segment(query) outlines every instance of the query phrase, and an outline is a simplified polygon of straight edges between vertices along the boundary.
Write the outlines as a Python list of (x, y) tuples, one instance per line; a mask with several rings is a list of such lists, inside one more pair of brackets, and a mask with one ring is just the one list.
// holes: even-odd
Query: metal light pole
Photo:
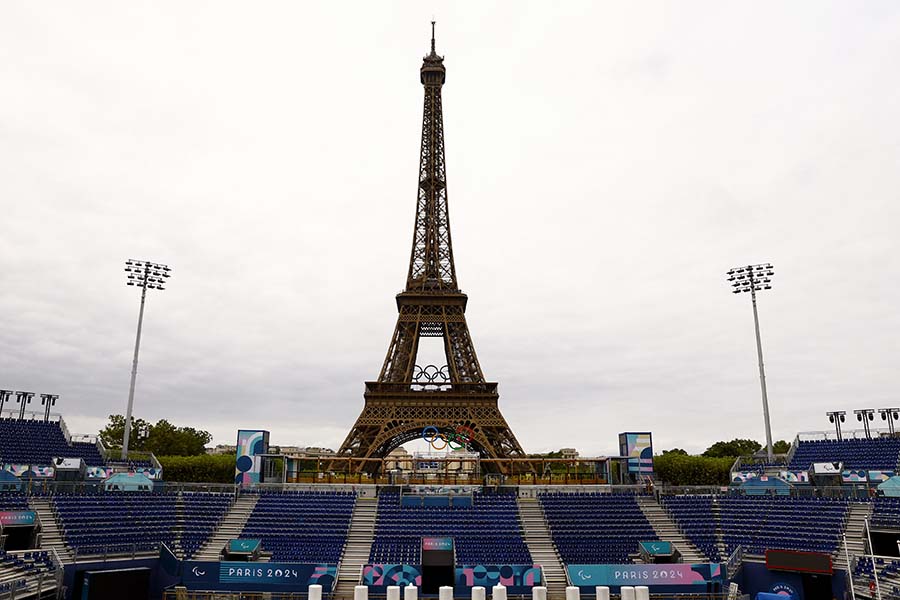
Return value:
[(832, 411), (830, 412), (826, 412), (826, 416), (828, 416), (830, 422), (835, 424), (836, 432), (838, 441), (842, 441), (841, 423), (845, 422), (846, 411)]
[(771, 289), (771, 277), (775, 274), (771, 264), (765, 263), (732, 269), (728, 271), (728, 281), (732, 283), (733, 293), (751, 292), (757, 349), (766, 438), (767, 456), (770, 463), (774, 461), (773, 448), (764, 365), (757, 308), (756, 292)]
[(861, 409), (852, 411), (857, 417), (858, 421), (862, 422), (865, 434), (867, 439), (871, 439), (870, 421), (874, 421), (874, 409)]
[(4, 405), (9, 400), (11, 396), (14, 392), (13, 390), (4, 390), (0, 389), (0, 415), (1, 417)]
[(56, 402), (59, 397), (58, 395), (48, 394), (41, 394), (41, 404), (45, 406), (44, 422), (48, 422), (50, 414), (51, 407), (55, 406)]
[(900, 408), (882, 408), (877, 410), (880, 413), (882, 420), (887, 420), (889, 432), (892, 436), (896, 433), (894, 422), (900, 420)]
[(32, 399), (36, 395), (32, 392), (22, 391), (16, 391), (16, 399), (17, 403), (20, 403), (19, 416), (19, 421), (24, 420), (25, 413), (27, 404), (30, 404)]
[(171, 269), (166, 265), (130, 259), (126, 261), (127, 285), (132, 286), (137, 286), (141, 288), (141, 299), (134, 352), (123, 439), (123, 443), (121, 457), (123, 461), (127, 459), (132, 417), (132, 412), (143, 318), (147, 289), (165, 290), (164, 285)]

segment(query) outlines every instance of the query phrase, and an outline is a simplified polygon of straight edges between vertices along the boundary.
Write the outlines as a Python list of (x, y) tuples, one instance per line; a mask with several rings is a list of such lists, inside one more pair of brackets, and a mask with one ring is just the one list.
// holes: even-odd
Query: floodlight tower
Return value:
[(825, 413), (831, 423), (835, 424), (836, 432), (838, 441), (842, 441), (841, 423), (845, 423), (845, 419), (846, 411), (832, 411)]
[(19, 415), (19, 421), (24, 420), (24, 417), (27, 405), (30, 404), (35, 394), (33, 392), (21, 391), (16, 391), (16, 402), (20, 404)]
[(896, 433), (894, 422), (900, 419), (900, 408), (880, 408), (878, 411), (882, 419), (887, 421), (889, 432), (892, 436)]
[(167, 279), (170, 275), (171, 268), (166, 265), (144, 261), (129, 259), (126, 263), (125, 270), (127, 274), (127, 285), (140, 287), (142, 291), (133, 360), (123, 439), (123, 443), (121, 456), (122, 460), (127, 460), (137, 368), (146, 295), (148, 289), (163, 290)]
[(2, 416), (2, 411), (5, 403), (10, 400), (11, 395), (15, 392), (12, 390), (4, 390), (0, 389), (0, 416)]
[(860, 409), (852, 411), (856, 414), (858, 421), (862, 422), (865, 434), (867, 439), (871, 439), (870, 421), (874, 421), (874, 409)]
[(51, 409), (56, 403), (59, 397), (58, 395), (48, 394), (41, 394), (41, 404), (45, 406), (44, 422), (49, 422), (49, 418)]
[(762, 400), (764, 417), (768, 462), (774, 462), (773, 449), (764, 365), (757, 307), (756, 292), (771, 289), (771, 283), (774, 272), (773, 266), (769, 263), (765, 263), (731, 269), (727, 272), (728, 276), (728, 281), (732, 283), (733, 293), (738, 294), (744, 292), (750, 292), (752, 300), (759, 368)]

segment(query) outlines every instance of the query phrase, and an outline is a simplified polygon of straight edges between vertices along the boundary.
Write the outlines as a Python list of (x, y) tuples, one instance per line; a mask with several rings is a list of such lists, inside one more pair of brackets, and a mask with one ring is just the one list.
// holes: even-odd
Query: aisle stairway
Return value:
[(684, 563), (704, 563), (710, 560), (691, 542), (671, 519), (667, 511), (651, 496), (637, 496), (636, 500), (640, 508), (648, 520), (660, 540), (672, 543), (673, 547), (679, 551)]
[(842, 541), (838, 549), (832, 558), (835, 569), (848, 569), (847, 554), (851, 557), (863, 555), (866, 551), (865, 519), (871, 520), (873, 506), (871, 502), (854, 502), (850, 504), (844, 532), (845, 541)]
[(565, 597), (565, 590), (568, 582), (566, 573), (555, 546), (542, 508), (539, 501), (535, 498), (528, 498), (518, 497), (519, 515), (523, 530), (525, 540), (534, 563), (542, 566), (549, 600), (557, 600)]
[(251, 494), (239, 496), (219, 526), (207, 542), (197, 553), (193, 560), (208, 561), (219, 561), (221, 551), (229, 540), (239, 537), (259, 499), (259, 495)]
[(337, 576), (337, 580), (333, 598), (337, 600), (349, 599), (353, 597), (354, 588), (359, 582), (362, 567), (369, 562), (369, 557), (374, 538), (377, 515), (378, 501), (377, 497), (361, 497), (357, 499), (351, 519), (347, 540), (343, 553)]
[(29, 496), (29, 505), (37, 514), (41, 524), (41, 549), (46, 550), (54, 549), (62, 563), (67, 564), (74, 562), (74, 555), (65, 542), (54, 510), (49, 500), (45, 497)]

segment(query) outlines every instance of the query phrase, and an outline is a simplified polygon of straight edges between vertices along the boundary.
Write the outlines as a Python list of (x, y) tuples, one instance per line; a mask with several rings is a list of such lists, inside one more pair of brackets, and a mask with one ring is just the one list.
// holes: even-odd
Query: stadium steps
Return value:
[(862, 556), (866, 551), (865, 521), (872, 518), (873, 506), (871, 502), (852, 502), (849, 508), (844, 533), (846, 544), (846, 553), (845, 544), (843, 540), (832, 558), (835, 569), (848, 569), (847, 554), (851, 557), (856, 556)]
[(193, 560), (206, 561), (216, 561), (220, 559), (221, 551), (230, 539), (238, 538), (243, 530), (259, 499), (257, 494), (248, 494), (239, 496), (209, 540), (200, 548)]
[(520, 519), (526, 544), (535, 564), (541, 565), (543, 572), (549, 600), (555, 600), (564, 598), (568, 580), (564, 567), (552, 539), (545, 515), (538, 499), (533, 497), (517, 497)]
[(59, 560), (65, 564), (74, 563), (74, 554), (65, 542), (59, 526), (58, 517), (49, 500), (45, 497), (29, 496), (28, 500), (32, 510), (36, 512), (41, 524), (41, 539), (40, 548), (44, 550), (54, 549), (57, 553)]
[(655, 532), (659, 540), (672, 543), (673, 547), (681, 553), (683, 562), (690, 563), (704, 563), (710, 561), (684, 534), (672, 520), (666, 510), (651, 496), (637, 496), (636, 501)]
[(713, 496), (711, 508), (711, 512), (715, 526), (716, 545), (718, 549), (719, 555), (723, 560), (728, 558), (727, 548), (724, 542), (723, 530), (721, 525), (722, 521), (721, 516), (721, 507), (718, 502), (718, 496)]
[(354, 587), (359, 584), (361, 572), (364, 565), (368, 563), (371, 550), (374, 539), (377, 516), (378, 502), (377, 497), (365, 497), (359, 496), (356, 501), (351, 519), (346, 542), (338, 570), (336, 586), (332, 597), (336, 600), (349, 599), (353, 597)]

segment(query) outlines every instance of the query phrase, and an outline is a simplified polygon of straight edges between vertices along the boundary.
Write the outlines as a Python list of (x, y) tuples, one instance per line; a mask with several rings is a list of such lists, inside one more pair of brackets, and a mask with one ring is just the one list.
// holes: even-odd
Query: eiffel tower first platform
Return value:
[[(351, 459), (354, 471), (377, 472), (384, 457), (392, 450), (423, 435), (423, 428), (435, 428), (446, 435), (465, 428), (471, 449), (477, 451), (484, 461), (486, 471), (509, 471), (512, 462), (497, 459), (525, 458), (525, 454), (499, 409), (497, 383), (486, 381), (477, 357), (465, 318), (467, 296), (459, 290), (453, 256), (449, 222), (441, 91), (447, 75), (442, 58), (435, 51), (434, 26), (432, 22), (431, 52), (423, 60), (420, 76), (424, 89), (424, 102), (415, 225), (406, 289), (396, 297), (399, 316), (378, 381), (366, 382), (364, 409), (338, 452), (338, 457)], [(446, 362), (444, 366), (420, 365), (416, 362), (420, 341), (424, 337), (442, 338)]]

